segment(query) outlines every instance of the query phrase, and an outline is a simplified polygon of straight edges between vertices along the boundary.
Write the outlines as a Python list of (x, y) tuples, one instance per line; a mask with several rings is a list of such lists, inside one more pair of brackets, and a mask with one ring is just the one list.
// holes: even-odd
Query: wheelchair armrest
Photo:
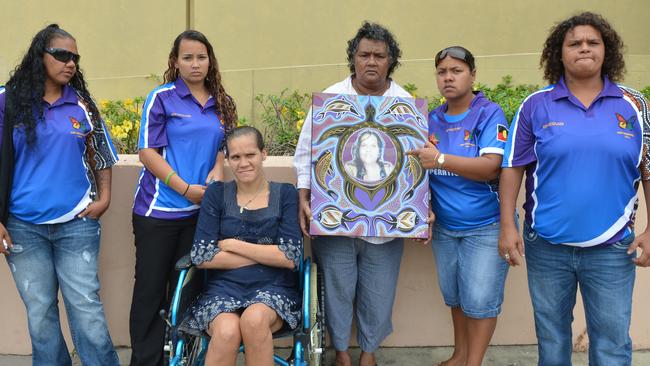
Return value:
[(185, 269), (188, 269), (193, 266), (190, 254), (186, 254), (186, 255), (182, 257), (177, 261), (175, 265), (175, 269), (178, 271)]

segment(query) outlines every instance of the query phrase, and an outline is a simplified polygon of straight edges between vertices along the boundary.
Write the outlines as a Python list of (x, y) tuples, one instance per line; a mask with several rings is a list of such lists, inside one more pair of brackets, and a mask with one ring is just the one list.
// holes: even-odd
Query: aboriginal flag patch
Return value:
[(506, 142), (508, 137), (508, 129), (505, 125), (499, 124), (497, 124), (497, 140), (499, 141)]

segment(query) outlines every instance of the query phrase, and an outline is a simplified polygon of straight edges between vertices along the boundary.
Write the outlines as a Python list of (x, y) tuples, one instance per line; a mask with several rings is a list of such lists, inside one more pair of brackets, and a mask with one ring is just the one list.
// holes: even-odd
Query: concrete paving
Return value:
[[(452, 347), (418, 347), (416, 348), (381, 348), (377, 353), (378, 366), (432, 366), (448, 358), (452, 352)], [(537, 366), (537, 353), (536, 346), (531, 346), (493, 346), (489, 348), (482, 366)], [(31, 356), (0, 355), (0, 366), (31, 366)], [(645, 366), (650, 365), (650, 350), (634, 351), (632, 366)], [(573, 353), (573, 366), (584, 366), (588, 365), (586, 353)], [(118, 353), (122, 365), (128, 365), (130, 354), (130, 348), (119, 348)], [(331, 365), (334, 357), (333, 351), (329, 350), (326, 355), (327, 359), (326, 365)], [(353, 348), (351, 351), (354, 362), (358, 360), (359, 348)], [(281, 355), (286, 355), (290, 350), (280, 348), (277, 352)], [(75, 356), (73, 366), (82, 365)], [(244, 365), (243, 357), (239, 357), (238, 365)]]

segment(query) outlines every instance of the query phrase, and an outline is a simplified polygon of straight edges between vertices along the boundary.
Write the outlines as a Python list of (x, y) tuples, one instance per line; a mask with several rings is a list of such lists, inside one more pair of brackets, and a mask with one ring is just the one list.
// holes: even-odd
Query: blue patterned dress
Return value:
[[(293, 261), (297, 270), (299, 266), (302, 250), (302, 238), (297, 218), (297, 192), (291, 184), (270, 182), (269, 187), (270, 191), (268, 207), (255, 210), (241, 210), (237, 203), (235, 182), (216, 182), (208, 186), (202, 204), (191, 254), (192, 262), (197, 265), (210, 260), (219, 253), (218, 240), (233, 238), (261, 245), (277, 245), (287, 258)], [(207, 270), (207, 280), (202, 293), (189, 309), (186, 325), (196, 330), (206, 330), (213, 319), (222, 312), (239, 312), (256, 303), (262, 303), (274, 309), (289, 327), (296, 328), (300, 318), (300, 297), (297, 290), (298, 280), (296, 271), (259, 264), (255, 264), (230, 270)]]

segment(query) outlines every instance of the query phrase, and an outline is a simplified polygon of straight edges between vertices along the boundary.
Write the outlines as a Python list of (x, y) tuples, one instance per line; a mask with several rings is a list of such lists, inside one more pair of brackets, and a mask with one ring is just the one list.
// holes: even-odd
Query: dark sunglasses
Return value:
[(78, 64), (80, 59), (80, 55), (79, 55), (67, 50), (59, 48), (45, 48), (45, 52), (49, 54), (58, 61), (65, 63), (69, 62), (71, 60), (76, 64)]
[(435, 66), (437, 67), (441, 60), (448, 56), (463, 61), (470, 66), (470, 70), (474, 70), (475, 66), (474, 61), (474, 57), (463, 49), (456, 47), (450, 47), (440, 51), (435, 57)]

